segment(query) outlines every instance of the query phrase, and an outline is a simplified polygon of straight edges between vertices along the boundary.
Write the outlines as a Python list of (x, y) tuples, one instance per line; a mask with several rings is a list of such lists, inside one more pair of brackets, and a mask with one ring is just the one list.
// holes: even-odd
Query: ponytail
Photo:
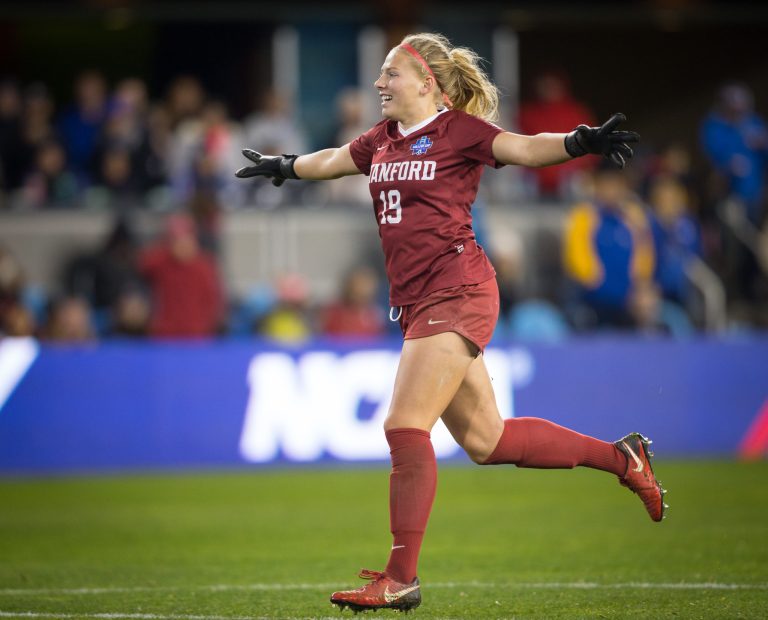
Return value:
[(453, 47), (448, 39), (442, 35), (430, 33), (420, 33), (406, 36), (402, 43), (417, 51), (424, 61), (426, 68), (419, 59), (413, 58), (414, 67), (425, 76), (431, 73), (436, 80), (440, 93), (438, 104), (442, 106), (445, 100), (452, 109), (460, 110), (488, 121), (495, 121), (498, 117), (498, 105), (499, 95), (498, 90), (488, 77), (481, 67), (482, 58), (469, 48)]

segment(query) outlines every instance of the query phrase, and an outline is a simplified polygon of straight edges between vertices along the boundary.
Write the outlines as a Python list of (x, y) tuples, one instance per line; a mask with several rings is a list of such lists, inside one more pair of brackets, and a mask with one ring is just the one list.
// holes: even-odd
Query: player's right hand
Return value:
[(239, 178), (249, 178), (261, 176), (272, 179), (272, 184), (278, 187), (284, 183), (286, 179), (299, 179), (294, 170), (294, 163), (298, 156), (285, 154), (277, 156), (264, 155), (251, 149), (243, 149), (242, 154), (255, 164), (241, 168), (235, 172), (235, 176)]
[(573, 157), (579, 157), (589, 153), (602, 155), (610, 159), (620, 168), (624, 168), (627, 162), (633, 157), (634, 153), (629, 143), (638, 143), (641, 137), (636, 132), (616, 130), (617, 125), (627, 120), (623, 113), (616, 113), (600, 127), (590, 127), (581, 124), (565, 136), (565, 150)]

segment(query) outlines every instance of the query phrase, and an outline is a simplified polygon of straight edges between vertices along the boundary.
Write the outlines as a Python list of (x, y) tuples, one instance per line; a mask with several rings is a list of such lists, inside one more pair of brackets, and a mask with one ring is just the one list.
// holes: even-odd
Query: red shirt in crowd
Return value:
[[(538, 101), (521, 104), (519, 119), (520, 133), (527, 135), (533, 135), (546, 132), (561, 133), (568, 133), (580, 124), (594, 125), (594, 118), (590, 111), (584, 106), (570, 97), (565, 97), (556, 101)], [(587, 157), (580, 157), (556, 166), (547, 166), (530, 169), (530, 173), (534, 175), (537, 179), (539, 191), (545, 194), (554, 195), (558, 194), (563, 179), (571, 175), (576, 171), (590, 169), (595, 166), (593, 158)]]
[(199, 249), (182, 259), (175, 255), (169, 246), (163, 244), (147, 250), (140, 258), (140, 268), (151, 287), (153, 309), (149, 332), (156, 337), (202, 337), (215, 335), (222, 315), (222, 293), (215, 262), (209, 254)]

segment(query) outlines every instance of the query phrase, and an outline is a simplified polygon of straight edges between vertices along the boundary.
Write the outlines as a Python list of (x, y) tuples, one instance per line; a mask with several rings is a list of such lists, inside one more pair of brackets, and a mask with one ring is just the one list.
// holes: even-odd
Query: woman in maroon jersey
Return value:
[(550, 468), (590, 467), (610, 472), (641, 497), (653, 521), (663, 519), (663, 492), (651, 469), (648, 440), (635, 432), (614, 443), (600, 441), (538, 418), (501, 419), (482, 353), (491, 337), (499, 309), (495, 272), (472, 232), (470, 208), (476, 196), (483, 167), (512, 164), (530, 166), (554, 165), (588, 153), (604, 155), (622, 167), (633, 155), (628, 143), (639, 140), (636, 133), (615, 130), (624, 117), (618, 113), (598, 129), (581, 125), (568, 134), (516, 135), (491, 124), (497, 114), (498, 92), (480, 68), (478, 56), (470, 49), (454, 47), (441, 35), (417, 34), (408, 36), (388, 54), (376, 84), (384, 120), (347, 145), (304, 155), (265, 156), (249, 149), (242, 152), (254, 163), (236, 172), (239, 177), (267, 176), (278, 186), (288, 179), (331, 179), (354, 174), (367, 174), (390, 282), (391, 317), (399, 321), (404, 338), (390, 409), (383, 428), (391, 450), (390, 517), (393, 542), (387, 566), (383, 572), (364, 570), (360, 576), (371, 581), (359, 589), (333, 593), (332, 603), (358, 611), (383, 608), (408, 610), (421, 604), (420, 584), (416, 574), (418, 556), (435, 493), (436, 463), (429, 432), (440, 417), (456, 440), (476, 463), (484, 465), (511, 463), (521, 467)]

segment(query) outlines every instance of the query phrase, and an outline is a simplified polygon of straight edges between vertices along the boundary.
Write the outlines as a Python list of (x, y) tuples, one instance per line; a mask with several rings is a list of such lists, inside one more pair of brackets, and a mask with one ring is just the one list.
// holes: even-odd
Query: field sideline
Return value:
[[(327, 597), (336, 588), (358, 586), (358, 568), (382, 568), (390, 541), (387, 510), (387, 469), (385, 465), (355, 470), (295, 470), (0, 481), (0, 618), (33, 618), (171, 620), (350, 618), (331, 607)], [(587, 470), (552, 472), (499, 467), (443, 466), (420, 569), (424, 602), (412, 619), (643, 618), (768, 618), (768, 464), (715, 461), (661, 462), (657, 466), (658, 476), (669, 489), (670, 517), (660, 525), (650, 522), (640, 502), (607, 475)], [(393, 612), (379, 612), (374, 618), (397, 617)]]

